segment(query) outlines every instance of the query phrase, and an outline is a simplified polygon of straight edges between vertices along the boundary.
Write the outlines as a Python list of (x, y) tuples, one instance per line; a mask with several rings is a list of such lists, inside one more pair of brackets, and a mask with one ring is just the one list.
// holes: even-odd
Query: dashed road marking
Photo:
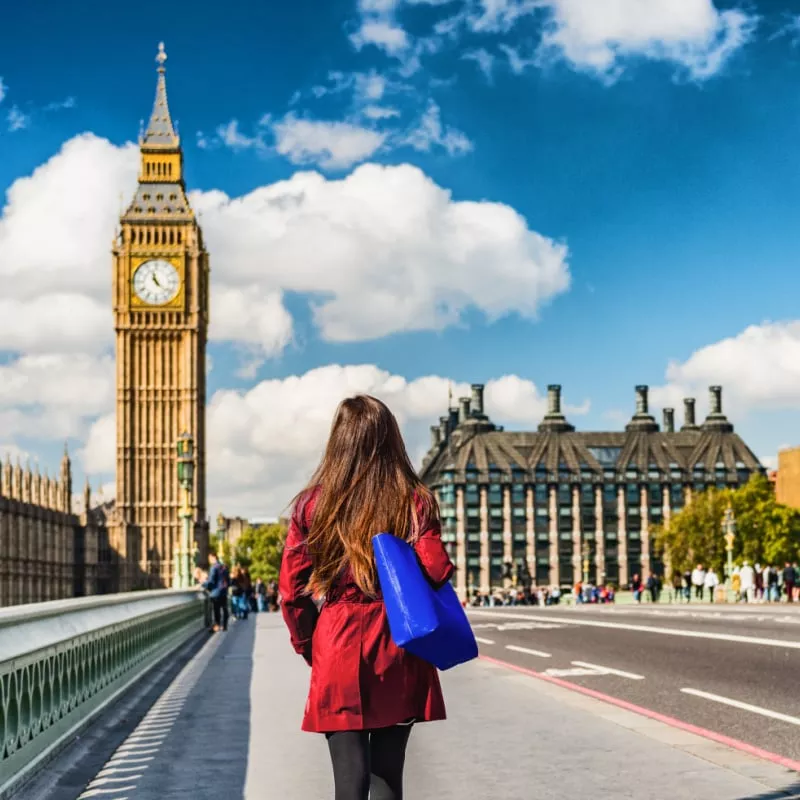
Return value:
[[(782, 640), (771, 638), (675, 628), (631, 624), (590, 619), (582, 619), (558, 617), (557, 621), (568, 625), (603, 628), (690, 638), (704, 639), (784, 648), (800, 650), (800, 640)], [(489, 611), (472, 611), (474, 615), (490, 616), (541, 621), (549, 621), (546, 617), (528, 615), (506, 614)]]
[(681, 692), (686, 694), (705, 699), (757, 714), (766, 717), (791, 724), (800, 726), (800, 718), (778, 712), (718, 695), (690, 688), (682, 688)]
[(518, 652), (543, 658), (550, 658), (552, 654), (537, 650), (514, 645), (506, 645), (506, 648), (515, 652)]
[(495, 644), (495, 641), (490, 639), (478, 637), (475, 637), (475, 640), (479, 643), (488, 645), (492, 645)]
[(577, 667), (596, 670), (600, 674), (609, 674), (634, 680), (643, 680), (644, 676), (614, 668), (599, 665), (587, 662), (579, 661), (572, 661), (571, 663)]

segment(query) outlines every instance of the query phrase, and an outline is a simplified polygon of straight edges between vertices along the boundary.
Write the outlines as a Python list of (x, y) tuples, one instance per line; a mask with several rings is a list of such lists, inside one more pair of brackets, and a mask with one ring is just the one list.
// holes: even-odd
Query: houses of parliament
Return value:
[(155, 103), (148, 124), (139, 136), (140, 170), (132, 200), (120, 219), (111, 249), (111, 281), (116, 343), (116, 494), (113, 502), (93, 506), (88, 483), (83, 495), (82, 513), (73, 513), (72, 465), (66, 451), (56, 480), (8, 461), (0, 470), (0, 607), (91, 594), (173, 586), (184, 518), (189, 520), (188, 548), (193, 558), (205, 560), (208, 534), (205, 504), (205, 432), (206, 348), (209, 307), (209, 261), (201, 231), (186, 194), (183, 170), (183, 151), (168, 106), (165, 70), (166, 54), (162, 43), (158, 48)]

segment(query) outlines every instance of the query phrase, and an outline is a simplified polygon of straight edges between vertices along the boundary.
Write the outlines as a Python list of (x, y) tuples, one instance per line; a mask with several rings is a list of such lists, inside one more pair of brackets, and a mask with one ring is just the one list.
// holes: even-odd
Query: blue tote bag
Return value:
[(398, 646), (444, 670), (478, 657), (478, 647), (466, 614), (453, 587), (449, 582), (437, 590), (432, 587), (423, 571), (413, 547), (403, 540), (389, 533), (380, 533), (372, 539), (378, 575), (392, 638)]

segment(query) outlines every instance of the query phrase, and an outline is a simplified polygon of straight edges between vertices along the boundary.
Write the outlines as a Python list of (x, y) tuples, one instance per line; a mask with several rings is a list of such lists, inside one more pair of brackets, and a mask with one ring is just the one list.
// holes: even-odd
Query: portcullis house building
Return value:
[(536, 586), (569, 586), (583, 577), (586, 566), (589, 580), (625, 586), (633, 576), (664, 571), (653, 551), (652, 527), (666, 521), (690, 501), (692, 494), (713, 486), (721, 488), (737, 487), (764, 468), (722, 412), (722, 391), (720, 386), (710, 386), (710, 412), (701, 425), (695, 422), (695, 399), (684, 399), (684, 423), (676, 430), (673, 409), (664, 408), (661, 426), (648, 410), (648, 386), (636, 386), (636, 411), (622, 432), (577, 432), (561, 411), (561, 386), (548, 386), (548, 411), (536, 432), (508, 431), (493, 423), (484, 410), (483, 385), (473, 384), (471, 398), (464, 397), (431, 431), (431, 447), (422, 464), (421, 477), (438, 497), (442, 512), (443, 538), (457, 568), (454, 581), (461, 597), (471, 588), (487, 592), (510, 584), (511, 569), (528, 574)]

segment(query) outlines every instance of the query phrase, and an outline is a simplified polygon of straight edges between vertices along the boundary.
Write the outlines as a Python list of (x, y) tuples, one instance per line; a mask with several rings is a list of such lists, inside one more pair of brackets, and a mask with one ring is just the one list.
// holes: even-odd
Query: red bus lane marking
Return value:
[(629, 702), (577, 684), (485, 655), (478, 655), (480, 659), (494, 664), (593, 698), (646, 717), (684, 731), (781, 766), (800, 773), (800, 762), (771, 752), (730, 737), (691, 724)]

